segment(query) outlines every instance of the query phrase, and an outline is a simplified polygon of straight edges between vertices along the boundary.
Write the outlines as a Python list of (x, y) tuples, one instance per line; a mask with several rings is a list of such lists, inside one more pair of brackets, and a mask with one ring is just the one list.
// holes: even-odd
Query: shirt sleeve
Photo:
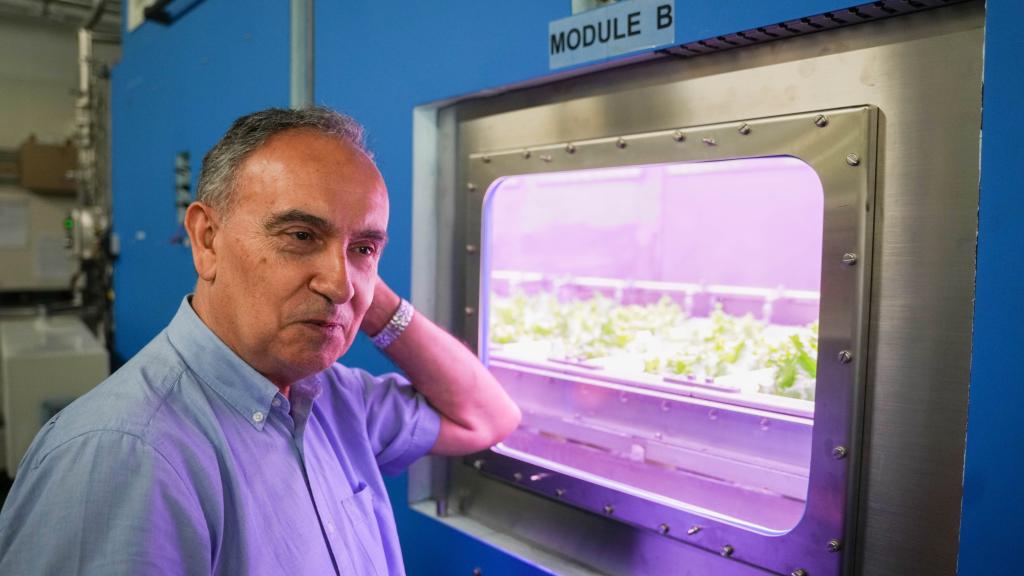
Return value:
[(400, 474), (414, 461), (427, 453), (436, 442), (440, 429), (440, 416), (422, 394), (418, 393), (401, 374), (390, 373), (375, 377), (362, 370), (352, 370), (362, 381), (366, 413), (366, 427), (371, 446), (382, 473), (386, 475)]
[(197, 498), (162, 455), (138, 437), (115, 431), (92, 431), (62, 443), (49, 452), (23, 464), (0, 517), (0, 574), (66, 574), (108, 576), (209, 574), (211, 569), (211, 541)]

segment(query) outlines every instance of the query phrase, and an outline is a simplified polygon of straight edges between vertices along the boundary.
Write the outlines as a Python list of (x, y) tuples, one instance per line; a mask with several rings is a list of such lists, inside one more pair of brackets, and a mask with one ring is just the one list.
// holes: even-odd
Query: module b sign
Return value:
[(658, 48), (674, 44), (675, 36), (675, 19), (674, 0), (629, 0), (549, 23), (549, 67), (553, 69), (594, 61), (646, 49)]

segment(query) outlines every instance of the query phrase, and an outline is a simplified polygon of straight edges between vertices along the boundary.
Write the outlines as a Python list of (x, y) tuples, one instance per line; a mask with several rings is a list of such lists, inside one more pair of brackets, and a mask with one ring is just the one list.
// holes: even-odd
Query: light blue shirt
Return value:
[(22, 461), (14, 485), (0, 516), (0, 575), (123, 575), (186, 574), (251, 575), (402, 575), (404, 571), (392, 510), (380, 473), (399, 473), (433, 446), (439, 431), (439, 415), (397, 374), (375, 377), (338, 364), (291, 387), (290, 399), (230, 350), (196, 316), (186, 298), (170, 325), (119, 371), (46, 423)]

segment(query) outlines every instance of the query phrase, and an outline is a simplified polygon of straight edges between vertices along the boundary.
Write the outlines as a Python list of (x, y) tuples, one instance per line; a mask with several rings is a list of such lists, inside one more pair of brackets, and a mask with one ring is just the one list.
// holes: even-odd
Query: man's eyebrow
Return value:
[(375, 241), (383, 245), (387, 244), (388, 240), (388, 236), (385, 231), (377, 229), (365, 229), (355, 233), (352, 238), (359, 240), (368, 240)]
[(268, 231), (274, 231), (284, 226), (291, 224), (301, 223), (317, 229), (321, 231), (329, 231), (333, 230), (333, 225), (328, 221), (318, 216), (297, 209), (293, 209), (273, 214), (265, 219), (263, 223), (264, 229)]

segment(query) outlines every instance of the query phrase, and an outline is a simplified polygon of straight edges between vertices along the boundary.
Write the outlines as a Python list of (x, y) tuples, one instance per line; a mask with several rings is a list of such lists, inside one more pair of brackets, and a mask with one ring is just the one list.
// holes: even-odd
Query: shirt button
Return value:
[(264, 418), (264, 414), (260, 411), (255, 411), (252, 416), (252, 420), (257, 423), (262, 422)]
[(275, 397), (272, 401), (272, 406), (276, 407), (280, 406), (281, 402), (280, 399)]

